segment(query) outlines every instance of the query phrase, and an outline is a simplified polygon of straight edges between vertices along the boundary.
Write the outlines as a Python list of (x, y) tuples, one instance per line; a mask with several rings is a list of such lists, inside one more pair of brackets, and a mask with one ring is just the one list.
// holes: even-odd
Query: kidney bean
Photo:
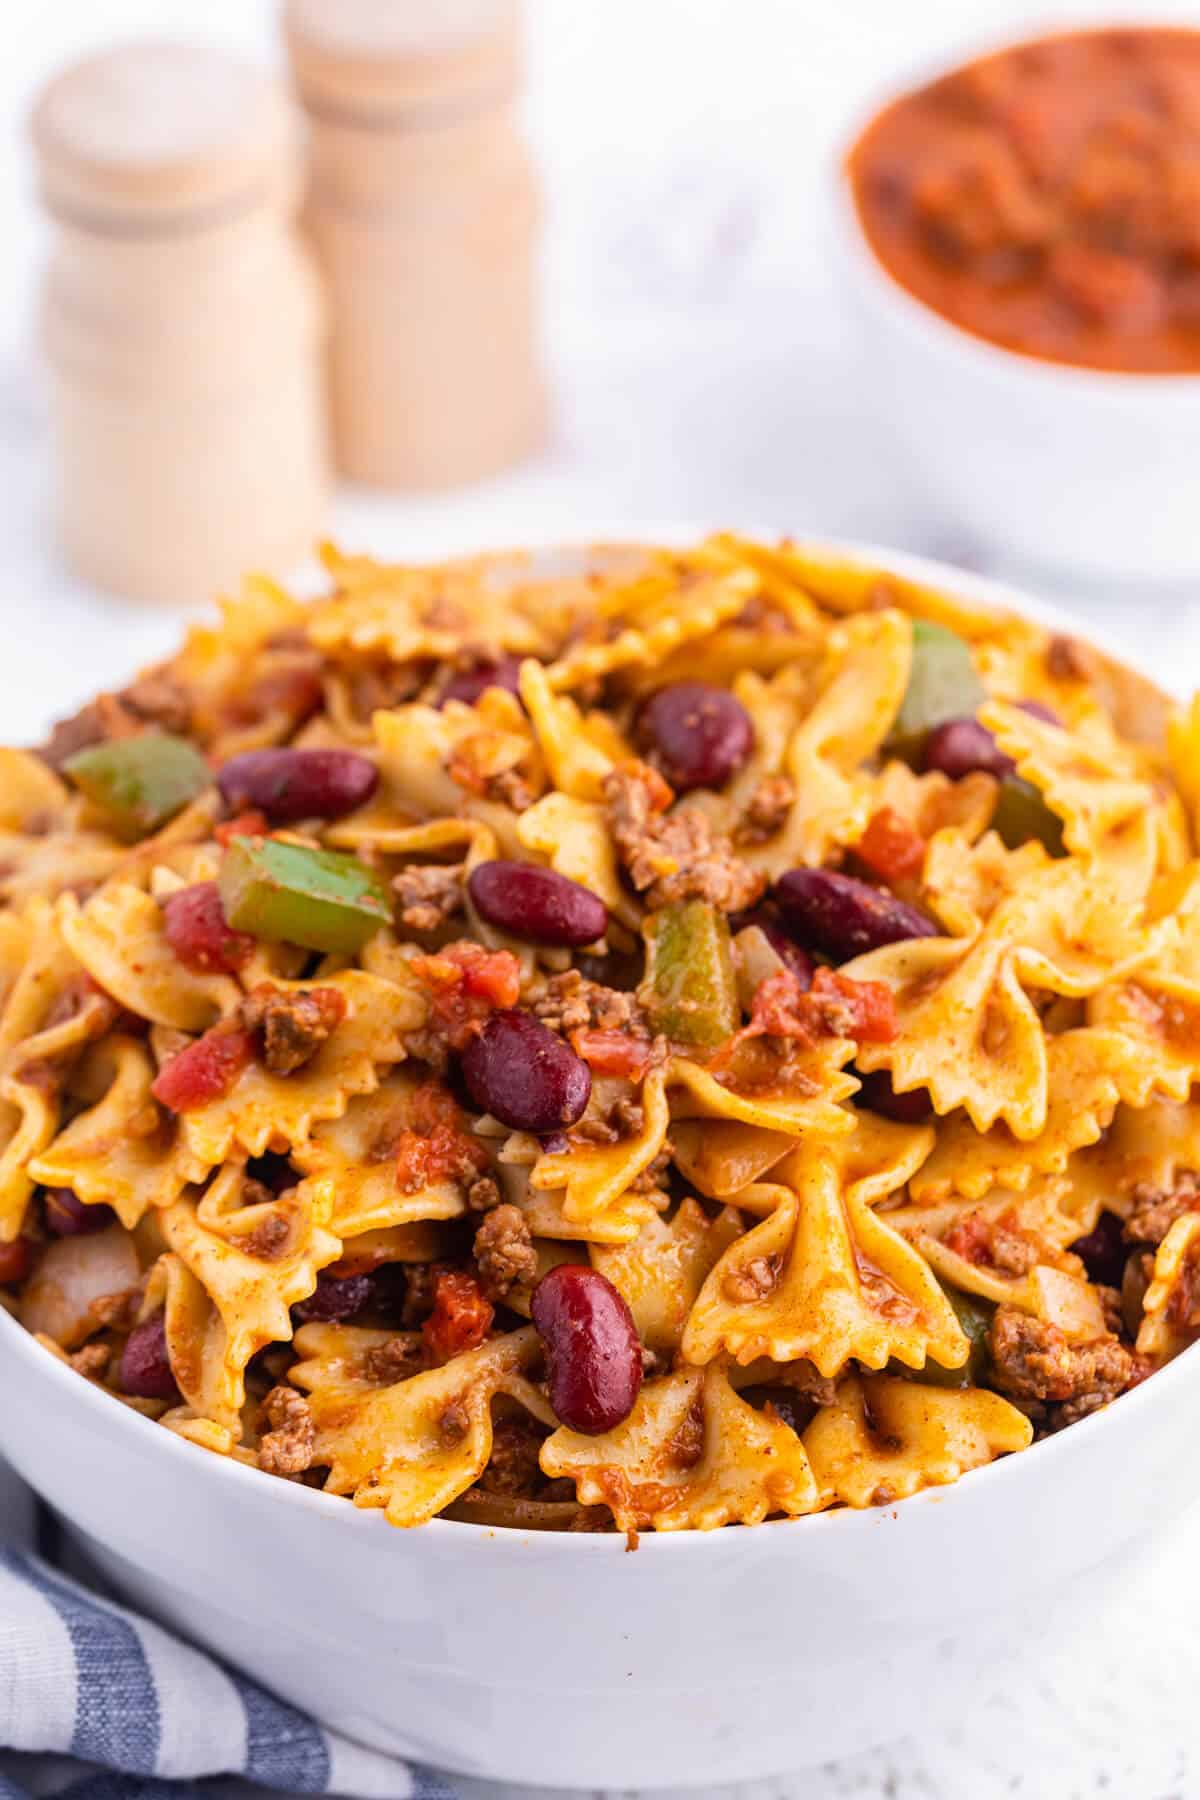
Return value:
[(497, 687), (519, 696), (520, 659), (512, 655), (505, 655), (498, 659), (481, 661), (470, 668), (459, 671), (452, 675), (443, 688), (437, 704), (442, 707), (448, 700), (456, 700), (473, 706), (490, 687)]
[(109, 1205), (101, 1203), (89, 1204), (82, 1201), (69, 1188), (46, 1188), (43, 1193), (43, 1210), (46, 1226), (55, 1236), (64, 1237), (88, 1235), (98, 1232), (114, 1222), (115, 1215)]
[(179, 961), (189, 968), (201, 972), (231, 972), (245, 964), (255, 947), (255, 941), (250, 935), (234, 931), (225, 919), (217, 883), (211, 881), (192, 885), (168, 895), (163, 902), (164, 935)]
[(551, 869), (536, 864), (498, 859), (477, 865), (468, 879), (468, 894), (480, 914), (488, 923), (517, 937), (546, 945), (578, 947), (593, 943), (603, 936), (608, 923), (605, 905), (589, 889)]
[(120, 1359), (118, 1379), (123, 1392), (136, 1397), (177, 1402), (181, 1397), (171, 1368), (166, 1341), (164, 1313), (158, 1312), (134, 1328), (127, 1339)]
[(955, 781), (972, 772), (982, 771), (1001, 779), (1015, 770), (1015, 762), (1001, 750), (991, 732), (973, 717), (965, 717), (947, 721), (931, 730), (925, 744), (922, 765), (926, 772), (939, 771)]
[(569, 1429), (594, 1436), (612, 1430), (630, 1414), (640, 1390), (643, 1370), (641, 1347), (629, 1307), (614, 1286), (600, 1273), (580, 1264), (561, 1264), (545, 1273), (531, 1296), (531, 1318), (546, 1346), (549, 1401), (556, 1415)]
[(918, 937), (940, 935), (936, 924), (917, 908), (861, 880), (826, 869), (799, 868), (783, 874), (773, 891), (787, 926), (807, 945), (840, 962), (891, 943)]
[(542, 1134), (573, 1125), (583, 1114), (591, 1093), (591, 1075), (587, 1064), (558, 1036), (530, 1014), (513, 1008), (494, 1012), (464, 1052), (461, 1063), (463, 1078), (474, 1103), (512, 1128)]
[(910, 1125), (922, 1124), (929, 1116), (932, 1104), (927, 1090), (923, 1087), (897, 1094), (887, 1070), (865, 1072), (854, 1069), (862, 1085), (853, 1098), (856, 1104), (895, 1122)]
[(641, 748), (653, 753), (667, 781), (679, 794), (699, 787), (720, 788), (748, 758), (754, 745), (754, 729), (748, 712), (729, 691), (700, 682), (681, 682), (657, 690), (639, 709), (634, 729)]
[(32, 1265), (32, 1246), (29, 1239), (20, 1236), (8, 1242), (0, 1243), (0, 1286), (16, 1285), (25, 1279)]
[(303, 1322), (336, 1322), (348, 1319), (363, 1311), (372, 1298), (373, 1282), (369, 1274), (354, 1274), (340, 1278), (323, 1271), (318, 1277), (313, 1294), (293, 1307), (293, 1317)]
[(378, 770), (371, 760), (358, 752), (334, 748), (299, 749), (281, 747), (243, 752), (222, 766), (216, 780), (226, 802), (234, 811), (250, 807), (263, 812), (272, 824), (286, 824), (309, 818), (336, 818), (354, 810), (370, 799), (378, 784)]
[(1122, 1222), (1115, 1214), (1106, 1211), (1101, 1213), (1093, 1230), (1073, 1242), (1069, 1247), (1084, 1263), (1089, 1280), (1096, 1283), (1120, 1288), (1130, 1247), (1124, 1240)]

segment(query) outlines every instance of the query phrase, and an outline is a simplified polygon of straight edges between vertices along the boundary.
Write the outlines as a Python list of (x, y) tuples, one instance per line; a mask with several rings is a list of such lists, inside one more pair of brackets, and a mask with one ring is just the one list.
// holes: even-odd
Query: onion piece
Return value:
[(59, 1239), (45, 1250), (21, 1297), (19, 1317), (29, 1332), (45, 1334), (67, 1350), (74, 1349), (98, 1328), (92, 1304), (103, 1297), (125, 1293), (138, 1282), (141, 1270), (131, 1235), (117, 1223), (97, 1234)]

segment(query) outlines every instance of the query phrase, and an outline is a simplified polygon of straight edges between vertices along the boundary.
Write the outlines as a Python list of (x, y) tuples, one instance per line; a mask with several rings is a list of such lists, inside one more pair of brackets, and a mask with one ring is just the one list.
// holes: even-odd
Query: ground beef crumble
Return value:
[(280, 1384), (270, 1391), (263, 1403), (263, 1417), (272, 1429), (261, 1439), (258, 1450), (258, 1467), (269, 1473), (282, 1476), (299, 1476), (311, 1466), (315, 1441), (315, 1429), (308, 1401), (294, 1389)]
[(586, 978), (575, 968), (550, 976), (543, 992), (532, 1004), (534, 1015), (551, 1029), (567, 1035), (581, 1029), (627, 1032), (649, 1036), (646, 1020), (634, 994), (611, 988)]
[(383, 1343), (369, 1347), (363, 1357), (363, 1373), (367, 1379), (389, 1384), (405, 1379), (420, 1371), (424, 1363), (423, 1347), (418, 1332), (406, 1332), (393, 1336)]
[(402, 869), (391, 882), (399, 903), (398, 918), (401, 924), (416, 932), (432, 932), (463, 909), (463, 864), (415, 864)]
[(491, 1458), (478, 1480), (477, 1487), (487, 1494), (518, 1498), (535, 1498), (546, 1486), (546, 1479), (540, 1470), (539, 1455), (545, 1433), (532, 1419), (512, 1417), (499, 1419), (495, 1424)]
[(1173, 1223), (1188, 1212), (1200, 1210), (1200, 1173), (1190, 1170), (1180, 1170), (1173, 1188), (1168, 1189), (1158, 1188), (1149, 1183), (1139, 1183), (1132, 1190), (1133, 1209), (1124, 1226), (1123, 1234), (1127, 1242), (1156, 1245), (1161, 1243)]
[(668, 814), (671, 791), (659, 775), (645, 763), (631, 762), (607, 775), (604, 786), (609, 827), (621, 860), (633, 884), (654, 910), (689, 898), (703, 899), (725, 912), (742, 911), (760, 897), (766, 885), (766, 876), (751, 868), (735, 854), (729, 840), (714, 832), (708, 817), (696, 807), (684, 806)]
[(504, 1203), (486, 1212), (475, 1234), (473, 1252), (481, 1289), (490, 1301), (503, 1301), (515, 1286), (532, 1281), (537, 1275), (538, 1261), (527, 1219), (519, 1208), (511, 1203)]
[(345, 998), (336, 988), (319, 987), (285, 991), (265, 982), (255, 987), (241, 1004), (239, 1016), (243, 1028), (261, 1035), (263, 1061), (269, 1073), (284, 1076), (294, 1073), (310, 1061), (344, 1018), (346, 1010)]
[(1112, 1335), (1083, 1344), (1072, 1343), (1056, 1325), (1035, 1319), (1013, 1307), (999, 1306), (990, 1327), (989, 1342), (997, 1387), (1019, 1402), (1052, 1403), (1046, 1415), (1054, 1428), (1073, 1422), (1104, 1405), (1142, 1377), (1143, 1363), (1129, 1348)]
[(735, 832), (735, 843), (747, 845), (758, 844), (772, 837), (783, 825), (795, 801), (796, 791), (791, 779), (781, 774), (764, 778), (752, 794)]

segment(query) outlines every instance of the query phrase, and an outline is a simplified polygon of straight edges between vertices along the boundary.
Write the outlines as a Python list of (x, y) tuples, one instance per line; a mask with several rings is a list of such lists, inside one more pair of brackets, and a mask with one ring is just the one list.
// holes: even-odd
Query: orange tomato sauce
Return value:
[(940, 315), (977, 336), (1029, 356), (1104, 370), (1172, 374), (1200, 372), (1200, 29), (1122, 27), (1056, 36), (990, 54), (894, 101), (871, 122), (850, 153), (848, 168), (862, 229), (876, 257), (897, 282)]

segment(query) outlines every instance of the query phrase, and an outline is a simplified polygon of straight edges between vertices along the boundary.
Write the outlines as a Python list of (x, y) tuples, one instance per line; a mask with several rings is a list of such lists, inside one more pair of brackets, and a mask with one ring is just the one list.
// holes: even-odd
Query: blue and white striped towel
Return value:
[[(455, 1791), (441, 1776), (414, 1768), (341, 1738), (159, 1627), (68, 1577), (33, 1548), (39, 1516), (28, 1495), (0, 1463), (0, 1800), (28, 1800), (53, 1795), (65, 1800), (219, 1800), (250, 1793), (244, 1784), (294, 1794), (352, 1795), (365, 1800), (455, 1800)], [(54, 1551), (53, 1534), (43, 1534), (42, 1551)]]

